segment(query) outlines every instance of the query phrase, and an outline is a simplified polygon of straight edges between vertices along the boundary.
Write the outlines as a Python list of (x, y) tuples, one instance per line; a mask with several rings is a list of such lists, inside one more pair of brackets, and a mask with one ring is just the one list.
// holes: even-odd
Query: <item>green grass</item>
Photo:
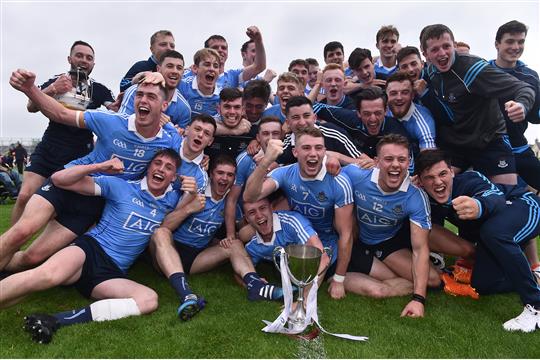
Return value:
[[(516, 294), (484, 296), (477, 301), (466, 298), (451, 297), (441, 292), (432, 291), (428, 295), (425, 319), (403, 319), (398, 316), (409, 297), (378, 300), (351, 295), (340, 301), (330, 300), (324, 284), (318, 293), (319, 318), (323, 326), (330, 332), (369, 336), (368, 342), (355, 342), (324, 335), (311, 342), (294, 340), (283, 335), (262, 333), (262, 319), (273, 321), (280, 312), (280, 303), (260, 302), (252, 303), (248, 301), (244, 290), (233, 281), (231, 268), (227, 265), (206, 274), (190, 277), (191, 288), (206, 297), (209, 306), (187, 324), (176, 319), (177, 298), (167, 281), (161, 277), (146, 263), (138, 261), (130, 273), (131, 278), (155, 289), (160, 296), (160, 308), (149, 316), (134, 317), (108, 322), (83, 324), (62, 328), (56, 333), (52, 343), (47, 345), (35, 344), (22, 329), (22, 317), (33, 312), (53, 313), (87, 305), (88, 301), (71, 288), (58, 288), (31, 295), (19, 304), (0, 312), (0, 357), (5, 358), (310, 358), (317, 357), (340, 358), (540, 358), (540, 332), (526, 334), (505, 332), (501, 326), (503, 322), (520, 313), (522, 308)], [(0, 231), (7, 229), (10, 206), (3, 204), (0, 208)], [(273, 277), (271, 266), (261, 268), (263, 275)]]

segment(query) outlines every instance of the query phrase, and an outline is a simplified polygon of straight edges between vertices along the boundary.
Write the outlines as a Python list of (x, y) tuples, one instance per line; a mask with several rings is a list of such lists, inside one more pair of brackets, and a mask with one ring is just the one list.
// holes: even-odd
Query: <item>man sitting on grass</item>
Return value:
[[(167, 213), (174, 209), (179, 199), (179, 193), (172, 189), (171, 183), (176, 179), (176, 171), (181, 161), (177, 152), (171, 149), (165, 149), (157, 152), (149, 164), (145, 177), (137, 181), (127, 181), (114, 176), (90, 177), (94, 173), (118, 174), (124, 172), (124, 164), (117, 158), (95, 164), (74, 166), (56, 173), (51, 177), (55, 186), (87, 195), (101, 196), (106, 199), (103, 215), (96, 227), (79, 237), (69, 246), (56, 253), (39, 267), (12, 275), (0, 282), (0, 308), (12, 305), (28, 294), (61, 285), (74, 285), (80, 293), (87, 297), (99, 300), (81, 309), (64, 312), (53, 315), (33, 314), (25, 317), (25, 329), (31, 333), (33, 340), (42, 343), (50, 342), (55, 331), (61, 326), (92, 321), (113, 320), (129, 316), (152, 313), (158, 306), (158, 296), (154, 290), (128, 279), (126, 273), (134, 261), (146, 247), (154, 229), (158, 227)], [(183, 180), (182, 190), (195, 192), (195, 180)], [(188, 190), (187, 183), (191, 185)]]

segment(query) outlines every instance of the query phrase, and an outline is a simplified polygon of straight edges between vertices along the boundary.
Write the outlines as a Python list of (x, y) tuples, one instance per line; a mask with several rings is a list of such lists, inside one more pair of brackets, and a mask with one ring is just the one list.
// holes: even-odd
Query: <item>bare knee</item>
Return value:
[(16, 201), (16, 205), (20, 207), (24, 208), (35, 191), (31, 191), (34, 189), (30, 189), (23, 186), (20, 190)]
[(154, 312), (158, 307), (158, 295), (153, 289), (148, 288), (134, 296), (134, 299), (138, 307), (141, 314), (148, 314)]
[(439, 287), (441, 283), (440, 277), (436, 271), (430, 271), (428, 281), (428, 287), (435, 288)]
[(383, 283), (381, 284), (370, 288), (369, 287), (367, 296), (378, 299), (381, 299), (386, 298), (391, 296), (391, 289), (389, 285)]
[(34, 267), (40, 264), (53, 254), (48, 254), (43, 251), (43, 249), (39, 250), (34, 250), (31, 248), (26, 249), (20, 252), (21, 256), (20, 259), (21, 263), (19, 265), (23, 268), (29, 268)]
[(4, 235), (8, 235), (10, 240), (10, 244), (5, 244), (5, 245), (17, 247), (17, 248), (21, 246), (25, 243), (27, 239), (33, 235), (36, 230), (35, 230), (28, 221), (20, 220)]
[(156, 229), (151, 238), (151, 242), (156, 246), (160, 247), (165, 246), (170, 246), (172, 243), (172, 233), (168, 228), (162, 227), (158, 227), (160, 228)]

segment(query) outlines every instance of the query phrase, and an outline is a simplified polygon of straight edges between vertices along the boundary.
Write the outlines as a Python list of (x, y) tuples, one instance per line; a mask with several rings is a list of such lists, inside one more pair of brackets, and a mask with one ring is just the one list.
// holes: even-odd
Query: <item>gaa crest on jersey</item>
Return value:
[(297, 192), (297, 188), (296, 184), (291, 184), (290, 187), (291, 191)]
[(508, 163), (504, 160), (500, 160), (497, 166), (500, 168), (506, 168), (508, 165)]
[(401, 205), (396, 205), (392, 210), (392, 211), (395, 215), (399, 216), (403, 215), (403, 209)]
[(321, 202), (327, 201), (328, 199), (325, 193), (323, 192), (325, 191), (321, 191), (317, 196), (318, 200)]

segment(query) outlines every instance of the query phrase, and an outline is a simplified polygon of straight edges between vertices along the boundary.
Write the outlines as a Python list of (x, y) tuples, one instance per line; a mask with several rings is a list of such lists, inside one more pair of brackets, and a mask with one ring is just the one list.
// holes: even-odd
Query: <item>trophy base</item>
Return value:
[(298, 334), (287, 334), (287, 337), (288, 336), (295, 339), (308, 340), (306, 341), (312, 340), (318, 337), (320, 333), (320, 332), (319, 328), (314, 324), (310, 324), (305, 330)]

